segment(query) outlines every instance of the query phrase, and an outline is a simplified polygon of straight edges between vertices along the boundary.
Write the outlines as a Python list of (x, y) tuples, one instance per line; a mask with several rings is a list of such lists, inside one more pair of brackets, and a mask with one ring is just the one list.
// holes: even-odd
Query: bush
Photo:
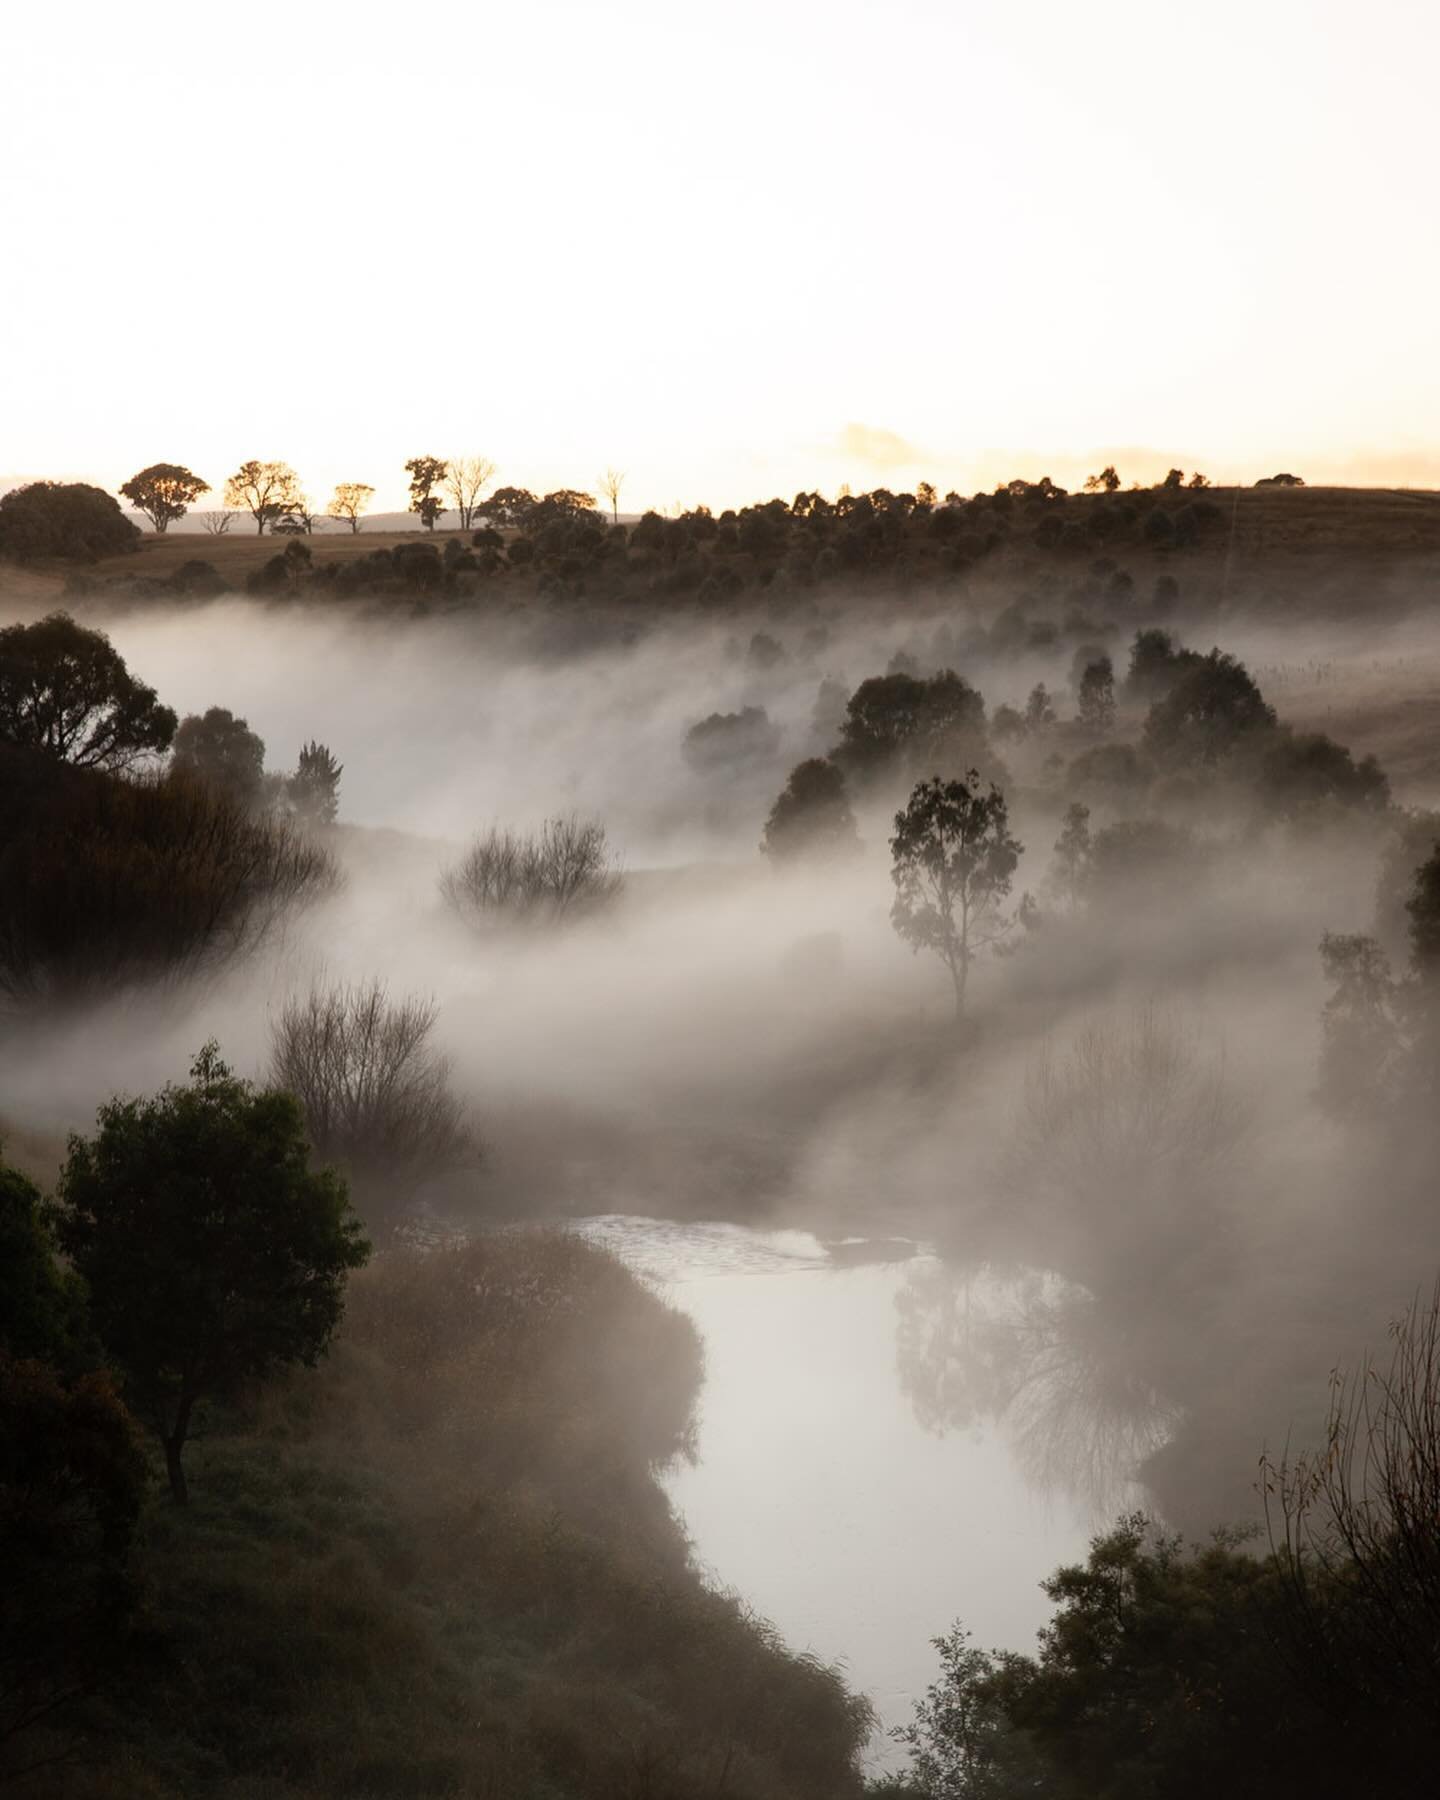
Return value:
[(0, 495), (0, 555), (23, 561), (49, 557), (94, 561), (98, 558), (135, 549), (142, 535), (112, 496), (89, 484), (40, 481)]
[(264, 777), (265, 744), (243, 718), (237, 718), (227, 709), (213, 706), (203, 715), (187, 715), (180, 723), (174, 738), (172, 768), (179, 773), (204, 781), (233, 797), (241, 805), (250, 809), (259, 799)]
[(31, 753), (0, 750), (0, 995), (13, 1002), (51, 997), (68, 999), (143, 977), (194, 974), (253, 949), (286, 912), (333, 891), (339, 876), (332, 858), (282, 821), (256, 818), (236, 799), (195, 778), (175, 773), (134, 779), (67, 767)]
[(605, 829), (596, 821), (582, 821), (574, 814), (547, 820), (539, 832), (526, 834), (495, 826), (478, 838), (458, 864), (441, 874), (440, 891), (447, 902), (464, 917), (554, 922), (604, 905), (618, 894), (623, 881), (607, 843)]
[(747, 707), (737, 713), (713, 713), (689, 729), (683, 740), (682, 753), (687, 764), (698, 773), (711, 773), (739, 764), (764, 762), (773, 757), (779, 749), (782, 734), (763, 708)]
[(764, 826), (761, 851), (778, 864), (806, 858), (850, 857), (859, 852), (860, 844), (843, 772), (829, 759), (809, 758), (793, 769)]
[(449, 1088), (449, 1063), (429, 1042), (438, 1011), (433, 1001), (413, 999), (390, 1003), (384, 984), (377, 980), (358, 986), (316, 990), (286, 1004), (272, 1033), (272, 1080), (300, 1100), (311, 1145), (323, 1160), (340, 1164), (352, 1176), (365, 1212), (395, 1209), (415, 1184), (473, 1160), (476, 1147), (464, 1124), (462, 1107)]

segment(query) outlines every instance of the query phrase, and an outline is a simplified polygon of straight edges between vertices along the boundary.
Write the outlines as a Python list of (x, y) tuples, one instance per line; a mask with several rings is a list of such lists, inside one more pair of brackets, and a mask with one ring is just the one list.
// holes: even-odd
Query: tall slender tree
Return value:
[(1010, 831), (1007, 802), (993, 782), (982, 792), (978, 771), (970, 770), (964, 780), (944, 781), (937, 776), (916, 785), (905, 808), (896, 815), (891, 847), (896, 895), (890, 915), (895, 931), (915, 950), (930, 949), (943, 961), (951, 977), (957, 1020), (962, 1016), (970, 967), (978, 951), (1003, 936), (1015, 922), (1000, 912), (1023, 847)]

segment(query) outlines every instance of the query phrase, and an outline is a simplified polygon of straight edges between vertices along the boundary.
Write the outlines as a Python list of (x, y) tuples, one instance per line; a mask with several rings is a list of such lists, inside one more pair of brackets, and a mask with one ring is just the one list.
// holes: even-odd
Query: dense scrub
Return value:
[(175, 773), (122, 778), (53, 761), (35, 752), (0, 746), (0, 996), (9, 1001), (70, 1000), (134, 979), (202, 970), (254, 946), (290, 908), (331, 891), (338, 877), (328, 852), (283, 820), (258, 816), (213, 784)]
[(607, 1255), (567, 1235), (503, 1234), (433, 1251), (390, 1251), (353, 1282), (348, 1317), (329, 1363), (217, 1419), (194, 1449), (190, 1508), (150, 1504), (133, 1567), (144, 1601), (129, 1668), (66, 1743), (68, 1794), (156, 1800), (211, 1794), (297, 1800), (341, 1795), (551, 1797), (842, 1796), (859, 1790), (852, 1763), (868, 1714), (828, 1670), (787, 1652), (732, 1599), (701, 1587), (653, 1471), (687, 1447), (701, 1361), (694, 1330)]

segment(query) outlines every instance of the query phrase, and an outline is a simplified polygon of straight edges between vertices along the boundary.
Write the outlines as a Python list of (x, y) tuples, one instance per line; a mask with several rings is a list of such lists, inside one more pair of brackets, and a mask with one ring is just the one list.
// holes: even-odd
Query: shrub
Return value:
[(333, 859), (282, 821), (254, 817), (239, 801), (205, 783), (179, 773), (124, 779), (59, 765), (28, 752), (0, 752), (0, 995), (11, 999), (70, 998), (136, 978), (195, 973), (240, 955), (257, 945), (287, 911), (331, 892), (339, 880)]
[(710, 773), (737, 764), (766, 761), (778, 751), (781, 734), (762, 707), (747, 707), (737, 713), (713, 713), (686, 731), (682, 746), (683, 759), (697, 772)]
[(771, 810), (763, 831), (761, 851), (777, 863), (815, 857), (853, 856), (861, 849), (855, 819), (848, 799), (844, 773), (829, 759), (809, 758), (797, 765)]
[(311, 1145), (324, 1160), (341, 1164), (352, 1177), (369, 1213), (394, 1206), (414, 1184), (473, 1160), (476, 1147), (463, 1122), (463, 1108), (449, 1087), (450, 1064), (429, 1042), (438, 1011), (434, 1001), (412, 998), (392, 1003), (382, 982), (376, 980), (354, 987), (317, 988), (285, 1005), (272, 1033), (272, 1080), (300, 1100)]
[(0, 495), (0, 554), (21, 561), (50, 557), (92, 561), (102, 557), (135, 549), (142, 535), (111, 495), (89, 484), (40, 481)]
[(572, 815), (548, 819), (539, 831), (527, 834), (496, 826), (476, 839), (460, 862), (442, 874), (439, 885), (443, 898), (463, 917), (555, 922), (602, 906), (617, 895), (623, 882), (601, 824)]

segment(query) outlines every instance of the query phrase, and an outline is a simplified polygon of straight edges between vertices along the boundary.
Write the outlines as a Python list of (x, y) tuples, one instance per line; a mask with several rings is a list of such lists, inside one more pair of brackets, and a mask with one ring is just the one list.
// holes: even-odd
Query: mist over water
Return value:
[[(249, 720), (280, 768), (317, 737), (344, 762), (337, 853), (347, 881), (248, 962), (202, 985), (133, 993), (6, 1039), (0, 1051), (5, 1113), (58, 1140), (115, 1089), (143, 1093), (179, 1076), (211, 1035), (243, 1073), (264, 1073), (278, 1009), (313, 983), (369, 980), (438, 1001), (436, 1032), (487, 1156), (425, 1194), (435, 1216), (466, 1224), (582, 1217), (694, 1316), (708, 1343), (698, 1461), (668, 1477), (702, 1560), (803, 1647), (840, 1657), (893, 1724), (933, 1672), (928, 1642), (959, 1613), (983, 1642), (1022, 1648), (1049, 1610), (1035, 1583), (1136, 1494), (1191, 1530), (1254, 1514), (1253, 1469), (1261, 1444), (1309, 1427), (1333, 1361), (1378, 1333), (1414, 1287), (1413, 1232), (1357, 1211), (1345, 1135), (1314, 1103), (1322, 931), (1369, 929), (1385, 833), (1374, 825), (1282, 833), (1191, 794), (1203, 850), (1185, 883), (1137, 884), (977, 968), (968, 1031), (955, 1033), (934, 962), (908, 953), (889, 927), (889, 800), (857, 807), (865, 852), (854, 861), (781, 874), (756, 852), (764, 817), (792, 764), (834, 741), (814, 712), (825, 678), (850, 688), (901, 652), (961, 668), (993, 708), (1043, 678), (1063, 688), (1069, 652), (968, 660), (923, 611), (899, 626), (867, 614), (658, 628), (629, 642), (555, 644), (527, 620), (482, 627), (444, 617), (383, 625), (232, 600), (171, 615), (133, 611), (108, 623), (126, 662), (182, 714), (221, 704)], [(559, 933), (475, 934), (442, 904), (435, 881), (476, 830), (573, 812), (602, 821), (628, 875), (618, 904)], [(1274, 628), (1220, 641), (1272, 670), (1274, 698), (1388, 679), (1369, 648), (1335, 637), (1317, 668)], [(1011, 816), (1026, 848), (1015, 887), (1044, 893), (1057, 805), (1039, 753), (1012, 751)], [(707, 715), (762, 706), (778, 733), (770, 746), (716, 774), (686, 761), (684, 734)], [(849, 1238), (932, 1246), (935, 1255), (846, 1267)]]

